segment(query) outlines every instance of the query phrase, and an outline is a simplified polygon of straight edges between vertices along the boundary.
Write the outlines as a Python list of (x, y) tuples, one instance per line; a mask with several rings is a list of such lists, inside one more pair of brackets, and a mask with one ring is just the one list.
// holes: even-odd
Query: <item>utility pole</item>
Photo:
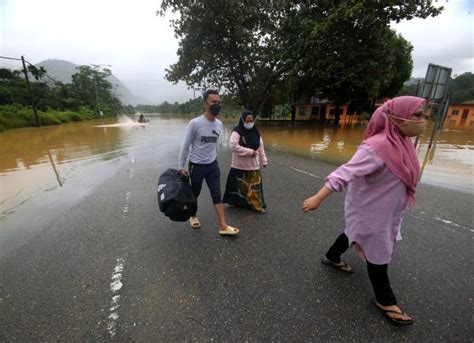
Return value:
[[(193, 84), (192, 89), (193, 87), (193, 101), (194, 99), (193, 103), (193, 107), (196, 106), (195, 100), (196, 100), (195, 92), (195, 88)], [(196, 111), (194, 111), (195, 116), (197, 116), (198, 112)]]
[(95, 90), (96, 98), (96, 102), (97, 112), (99, 116), (100, 114), (100, 106), (98, 93), (96, 79), (95, 75), (94, 74), (93, 78)]
[(28, 91), (31, 99), (32, 107), (35, 118), (36, 124), (37, 126), (41, 126), (37, 111), (35, 103), (34, 98), (29, 80), (28, 76), (28, 72), (26, 66), (24, 58), (24, 56), (21, 56), (22, 63), (23, 67), (23, 71), (25, 75), (25, 77), (27, 84)]
[[(96, 97), (96, 105), (98, 114), (102, 120), (102, 113), (100, 107), (99, 97), (98, 92), (96, 78), (96, 74), (94, 74), (93, 77), (94, 84)], [(111, 65), (97, 64), (92, 64), (92, 66), (94, 70), (96, 73), (102, 71), (103, 66), (107, 67), (111, 67)]]

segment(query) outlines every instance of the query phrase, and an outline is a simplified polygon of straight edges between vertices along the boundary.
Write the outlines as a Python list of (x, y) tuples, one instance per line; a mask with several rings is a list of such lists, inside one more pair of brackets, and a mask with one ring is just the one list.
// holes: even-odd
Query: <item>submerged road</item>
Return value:
[[(203, 189), (199, 204), (199, 214), (203, 227), (199, 230), (192, 230), (188, 224), (171, 222), (158, 211), (155, 188), (158, 175), (169, 167), (176, 167), (179, 146), (166, 151), (150, 145), (139, 149), (131, 149), (120, 169), (77, 204), (63, 213), (51, 215), (47, 225), (0, 260), (0, 341), (135, 341), (146, 342), (169, 341), (320, 341), (394, 342), (407, 341), (430, 342), (469, 342), (473, 341), (473, 198), (471, 194), (423, 185), (419, 187), (417, 207), (405, 214), (400, 242), (389, 270), (393, 287), (402, 308), (415, 318), (415, 326), (402, 328), (396, 327), (387, 322), (370, 303), (373, 296), (364, 263), (351, 252), (345, 257), (355, 270), (353, 275), (344, 274), (320, 264), (320, 258), (343, 228), (343, 194), (333, 194), (318, 211), (303, 215), (301, 208), (302, 201), (322, 186), (324, 177), (336, 166), (314, 160), (276, 152), (268, 152), (269, 168), (264, 171), (264, 186), (269, 212), (263, 215), (235, 208), (225, 209), (229, 223), (242, 229), (238, 237), (223, 238), (217, 234), (217, 222), (207, 189)], [(219, 157), (224, 185), (230, 163), (230, 151), (220, 147)]]

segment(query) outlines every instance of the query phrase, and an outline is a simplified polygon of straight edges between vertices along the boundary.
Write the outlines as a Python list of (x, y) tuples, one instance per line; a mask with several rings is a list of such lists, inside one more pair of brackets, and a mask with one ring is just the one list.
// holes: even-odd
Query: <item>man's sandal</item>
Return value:
[(398, 325), (410, 325), (414, 324), (414, 320), (410, 318), (411, 319), (405, 319), (397, 317), (392, 316), (392, 314), (396, 314), (404, 316), (408, 316), (405, 312), (401, 311), (386, 310), (382, 308), (380, 304), (374, 299), (373, 301), (372, 301), (374, 305), (384, 316), (386, 318), (392, 323)]
[(351, 267), (344, 261), (342, 259), (339, 263), (335, 263), (331, 261), (325, 256), (322, 259), (322, 263), (326, 265), (331, 266), (337, 269), (346, 273), (353, 273), (353, 271)]
[(239, 233), (239, 229), (233, 227), (228, 225), (225, 230), (219, 230), (219, 234), (222, 235), (237, 235)]
[(199, 229), (201, 226), (201, 224), (197, 216), (192, 216), (194, 217), (190, 217), (189, 222), (190, 220), (190, 224), (193, 229)]

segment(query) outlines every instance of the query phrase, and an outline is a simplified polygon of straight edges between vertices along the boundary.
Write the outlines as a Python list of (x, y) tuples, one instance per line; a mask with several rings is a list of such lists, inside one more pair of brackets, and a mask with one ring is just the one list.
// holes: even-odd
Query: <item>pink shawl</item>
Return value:
[(408, 206), (413, 207), (415, 203), (415, 194), (420, 172), (420, 167), (413, 142), (409, 137), (405, 137), (386, 114), (391, 114), (398, 117), (407, 119), (417, 110), (420, 105), (424, 104), (425, 99), (411, 96), (400, 96), (387, 101), (375, 111), (369, 122), (364, 135), (364, 142), (373, 148), (377, 154), (384, 162), (388, 169), (407, 186)]

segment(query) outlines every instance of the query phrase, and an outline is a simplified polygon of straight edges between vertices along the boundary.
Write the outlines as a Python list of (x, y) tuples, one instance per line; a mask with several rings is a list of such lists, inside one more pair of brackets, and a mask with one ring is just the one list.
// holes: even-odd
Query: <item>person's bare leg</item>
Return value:
[(224, 207), (222, 203), (218, 204), (214, 204), (214, 206), (219, 222), (219, 230), (225, 230), (227, 227), (228, 226), (226, 222), (224, 211)]

